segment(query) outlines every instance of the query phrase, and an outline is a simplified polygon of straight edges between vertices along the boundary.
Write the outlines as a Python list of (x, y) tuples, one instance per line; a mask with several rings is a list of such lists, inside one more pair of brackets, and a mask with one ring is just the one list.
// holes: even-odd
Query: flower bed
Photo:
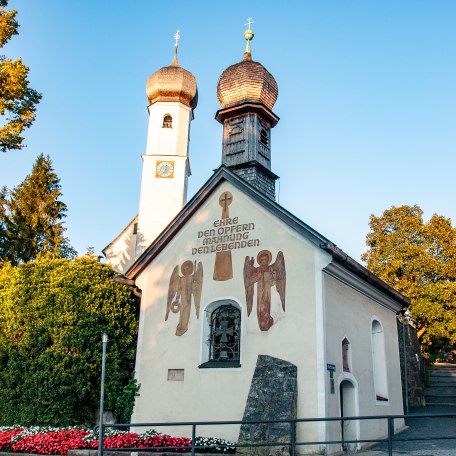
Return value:
[[(9, 427), (0, 427), (0, 451), (6, 452), (29, 453), (52, 455), (66, 455), (70, 449), (98, 449), (98, 435), (92, 431), (76, 427), (66, 428), (36, 427), (11, 426)], [(141, 434), (132, 433), (108, 428), (104, 440), (104, 448), (132, 448), (139, 449), (143, 448), (166, 447), (166, 449), (157, 448), (154, 452), (175, 452), (184, 453), (191, 452), (191, 440), (187, 438), (170, 436), (153, 431), (147, 431)], [(198, 453), (209, 453), (232, 454), (236, 452), (234, 444), (218, 438), (196, 437), (195, 444)]]

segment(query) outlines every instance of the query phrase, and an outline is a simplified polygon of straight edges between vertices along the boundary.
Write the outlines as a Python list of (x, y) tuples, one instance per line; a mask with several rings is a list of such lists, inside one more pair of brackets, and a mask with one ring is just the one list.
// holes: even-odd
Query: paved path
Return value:
[[(416, 415), (418, 417), (409, 419), (405, 422), (409, 428), (395, 437), (403, 439), (406, 438), (413, 441), (403, 442), (393, 441), (393, 456), (399, 456), (409, 455), (412, 456), (456, 456), (456, 438), (450, 439), (444, 437), (456, 437), (456, 418), (419, 418), (419, 414), (442, 414), (449, 413), (456, 414), (456, 407), (439, 407), (430, 406), (411, 410), (410, 414)], [(387, 444), (383, 443), (375, 446), (369, 451), (364, 451), (357, 454), (365, 456), (383, 456), (388, 454), (387, 449)], [(443, 437), (446, 439), (441, 440), (412, 440), (423, 437)]]

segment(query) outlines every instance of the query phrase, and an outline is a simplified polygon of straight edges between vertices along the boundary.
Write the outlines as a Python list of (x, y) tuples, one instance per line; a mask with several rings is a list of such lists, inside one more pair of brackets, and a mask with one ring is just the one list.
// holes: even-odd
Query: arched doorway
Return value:
[[(350, 417), (358, 415), (357, 408), (357, 390), (354, 384), (350, 380), (344, 379), (340, 384), (340, 417)], [(359, 422), (354, 420), (341, 420), (341, 438), (342, 442), (356, 440), (359, 438)], [(352, 443), (342, 443), (342, 449), (348, 452), (357, 449), (358, 445), (352, 442)]]

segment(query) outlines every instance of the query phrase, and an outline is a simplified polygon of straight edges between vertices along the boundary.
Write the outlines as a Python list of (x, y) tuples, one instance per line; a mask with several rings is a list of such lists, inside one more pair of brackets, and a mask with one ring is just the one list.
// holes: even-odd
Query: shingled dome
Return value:
[(177, 61), (177, 52), (171, 65), (160, 69), (149, 77), (146, 86), (146, 93), (150, 104), (161, 101), (178, 101), (192, 108), (197, 107), (197, 88), (196, 79), (194, 75), (180, 66)]
[(243, 61), (227, 68), (220, 77), (217, 88), (217, 97), (222, 108), (230, 107), (245, 102), (263, 103), (267, 108), (272, 109), (278, 97), (278, 86), (276, 81), (272, 75), (258, 62), (252, 61), (250, 53), (245, 52)]

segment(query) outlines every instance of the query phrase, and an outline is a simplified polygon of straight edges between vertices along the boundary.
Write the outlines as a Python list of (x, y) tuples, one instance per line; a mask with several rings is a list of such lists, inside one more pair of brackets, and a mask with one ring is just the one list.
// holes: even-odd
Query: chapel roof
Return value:
[(332, 263), (324, 269), (335, 277), (343, 277), (351, 286), (363, 288), (364, 292), (369, 295), (370, 291), (359, 284), (365, 283), (382, 293), (386, 298), (382, 300), (385, 305), (397, 311), (410, 305), (410, 300), (387, 284), (348, 255), (328, 239), (274, 201), (269, 198), (234, 173), (222, 164), (214, 174), (176, 216), (156, 239), (136, 260), (125, 275), (130, 279), (135, 280), (153, 260), (177, 234), (185, 223), (187, 223), (222, 182), (227, 181), (254, 200), (266, 210), (282, 221), (293, 230), (297, 232), (315, 246), (331, 255)]

